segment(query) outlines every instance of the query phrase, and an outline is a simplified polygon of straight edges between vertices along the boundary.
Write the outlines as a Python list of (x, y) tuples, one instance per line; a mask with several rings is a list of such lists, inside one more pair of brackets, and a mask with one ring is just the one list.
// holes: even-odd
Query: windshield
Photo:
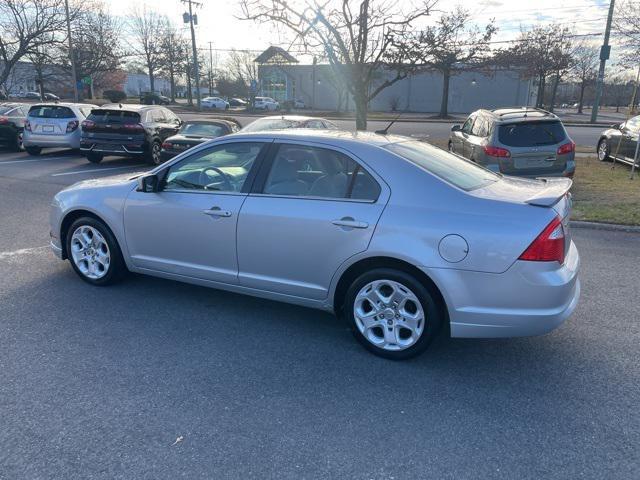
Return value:
[(0, 115), (3, 114), (5, 114), (16, 108), (17, 107), (0, 106)]
[(557, 144), (565, 140), (566, 136), (563, 126), (559, 121), (554, 121), (550, 122), (527, 122), (499, 125), (498, 136), (499, 142), (506, 146), (517, 147), (525, 147), (549, 145)]
[(285, 119), (259, 119), (250, 124), (243, 129), (243, 132), (250, 132), (272, 130), (288, 129), (293, 128), (298, 128), (303, 126), (303, 122), (295, 120)]
[(224, 135), (227, 131), (223, 126), (216, 124), (185, 123), (180, 130), (181, 134), (190, 136), (209, 137), (218, 137)]
[(389, 145), (384, 148), (406, 159), (425, 170), (457, 187), (467, 191), (476, 189), (498, 180), (500, 177), (492, 172), (481, 167), (474, 163), (426, 143), (417, 141), (409, 141)]

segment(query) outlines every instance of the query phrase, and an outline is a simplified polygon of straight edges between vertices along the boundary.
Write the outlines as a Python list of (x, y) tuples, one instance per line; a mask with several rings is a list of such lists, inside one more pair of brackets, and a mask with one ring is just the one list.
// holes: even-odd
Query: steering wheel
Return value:
[[(202, 170), (201, 175), (201, 180), (204, 180), (204, 176), (209, 177), (207, 174), (208, 171), (213, 171), (219, 175), (222, 179), (224, 186), (227, 191), (236, 191), (231, 181), (229, 176), (218, 167), (207, 167), (206, 169)], [(212, 183), (205, 184), (205, 191), (209, 186), (214, 185), (213, 181)], [(206, 182), (200, 181), (201, 185)]]

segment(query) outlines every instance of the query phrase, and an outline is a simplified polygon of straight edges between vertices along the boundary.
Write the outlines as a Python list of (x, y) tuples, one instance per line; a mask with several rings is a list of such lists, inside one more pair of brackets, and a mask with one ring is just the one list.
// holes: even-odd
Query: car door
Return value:
[(127, 197), (124, 212), (126, 243), (133, 264), (139, 268), (231, 284), (237, 283), (236, 231), (239, 211), (245, 200), (266, 143), (257, 141), (251, 142), (239, 142), (235, 141), (210, 146), (169, 165), (157, 175), (161, 178), (159, 192), (132, 191)]
[(377, 222), (389, 197), (388, 187), (362, 164), (343, 151), (301, 142), (275, 143), (269, 157), (263, 165), (251, 193), (243, 205), (238, 224), (239, 283), (244, 286), (277, 293), (313, 299), (326, 299), (332, 277), (340, 265), (350, 257), (367, 249)]
[(166, 138), (173, 135), (177, 134), (182, 124), (182, 122), (178, 116), (170, 110), (166, 108), (162, 108), (165, 119), (165, 124), (168, 134)]
[(485, 118), (481, 115), (477, 115), (469, 133), (465, 138), (464, 147), (464, 157), (474, 160), (481, 142), (483, 140), (483, 136), (486, 132), (486, 123)]
[(625, 127), (622, 131), (622, 140), (620, 148), (619, 156), (627, 157), (629, 160), (633, 160), (635, 154), (636, 146), (638, 142), (640, 127), (640, 116), (632, 118), (625, 123)]
[(462, 156), (466, 157), (466, 153), (468, 149), (467, 144), (468, 139), (471, 134), (472, 128), (476, 117), (472, 115), (465, 122), (459, 132), (454, 132), (455, 136), (458, 141), (455, 147), (455, 153)]

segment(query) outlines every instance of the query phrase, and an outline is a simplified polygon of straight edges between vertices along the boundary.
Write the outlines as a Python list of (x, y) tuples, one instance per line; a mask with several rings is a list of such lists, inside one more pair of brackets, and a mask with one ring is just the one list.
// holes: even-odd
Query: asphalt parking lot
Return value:
[(582, 257), (582, 299), (574, 315), (556, 331), (543, 337), (502, 340), (438, 339), (426, 354), (409, 362), (391, 362), (370, 355), (356, 343), (342, 321), (322, 312), (133, 274), (114, 288), (94, 288), (79, 280), (67, 262), (58, 261), (47, 249), (49, 201), (58, 190), (76, 181), (147, 169), (140, 161), (110, 157), (96, 166), (69, 151), (54, 151), (37, 158), (23, 153), (0, 153), (0, 461), (0, 479), (176, 479), (254, 478), (453, 479), (640, 479), (640, 363), (640, 234), (574, 229), (573, 234)]

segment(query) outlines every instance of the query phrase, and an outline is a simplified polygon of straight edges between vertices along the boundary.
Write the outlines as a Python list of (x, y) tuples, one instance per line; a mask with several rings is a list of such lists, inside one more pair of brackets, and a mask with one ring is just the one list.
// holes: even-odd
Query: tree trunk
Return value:
[(368, 101), (366, 89), (365, 87), (358, 89), (354, 97), (356, 112), (356, 130), (367, 130), (367, 119)]
[(153, 68), (149, 67), (148, 69), (149, 73), (150, 88), (150, 92), (153, 93), (155, 92), (155, 84), (154, 73)]
[(193, 104), (192, 90), (190, 74), (189, 76), (188, 72), (186, 76), (187, 82), (187, 90), (188, 104), (192, 106)]
[(555, 100), (560, 79), (560, 76), (558, 72), (555, 77), (553, 86), (552, 90), (552, 94), (551, 98), (550, 107), (549, 111), (552, 112), (554, 111)]
[(441, 104), (439, 115), (439, 117), (444, 118), (448, 117), (448, 105), (449, 87), (451, 74), (449, 69), (443, 71), (443, 86)]
[(176, 101), (175, 100), (175, 78), (173, 69), (170, 69), (169, 73), (170, 77), (170, 97), (172, 102)]
[(584, 93), (586, 87), (585, 80), (583, 79), (580, 86), (580, 93), (578, 105), (578, 109), (577, 113), (582, 115), (583, 111), (583, 107)]
[(544, 104), (545, 87), (546, 79), (545, 75), (544, 74), (540, 74), (539, 79), (538, 92), (536, 106), (538, 108), (543, 108)]

